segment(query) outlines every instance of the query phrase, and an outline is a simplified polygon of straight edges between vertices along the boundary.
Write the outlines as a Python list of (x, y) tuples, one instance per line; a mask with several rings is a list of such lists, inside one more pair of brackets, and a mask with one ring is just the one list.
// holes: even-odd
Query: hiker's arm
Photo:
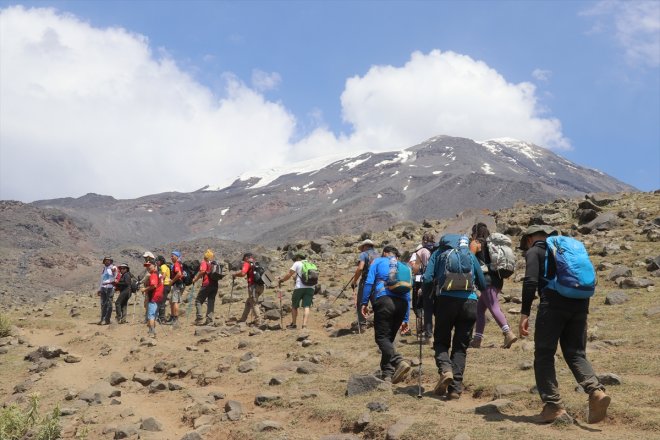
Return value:
[(365, 283), (362, 295), (361, 302), (365, 307), (368, 304), (374, 284), (376, 280), (376, 273), (378, 264), (375, 263), (370, 266)]
[(360, 261), (357, 266), (353, 277), (351, 281), (351, 288), (354, 290), (360, 278), (365, 265), (364, 261)]
[(294, 270), (290, 269), (288, 273), (283, 277), (278, 278), (278, 283), (282, 284), (281, 283), (288, 280), (296, 273)]
[(434, 277), (435, 267), (437, 263), (437, 259), (439, 254), (436, 250), (430, 257), (428, 261), (426, 269), (423, 275), (422, 280), (425, 285), (432, 283)]
[(545, 258), (545, 252), (539, 252), (539, 248), (531, 248), (526, 254), (526, 263), (525, 276), (523, 280), (521, 314), (528, 316), (530, 315), (531, 307), (535, 297), (538, 286), (538, 282), (541, 274), (539, 272), (542, 266), (542, 262), (541, 258)]
[(209, 266), (204, 264), (206, 262), (203, 262), (199, 269), (197, 273), (193, 278), (192, 283), (193, 284), (198, 280), (204, 276), (207, 272)]
[(475, 276), (476, 283), (477, 287), (480, 291), (484, 291), (486, 289), (487, 285), (484, 275), (478, 260), (475, 255), (471, 255), (472, 265), (473, 263), (473, 269)]

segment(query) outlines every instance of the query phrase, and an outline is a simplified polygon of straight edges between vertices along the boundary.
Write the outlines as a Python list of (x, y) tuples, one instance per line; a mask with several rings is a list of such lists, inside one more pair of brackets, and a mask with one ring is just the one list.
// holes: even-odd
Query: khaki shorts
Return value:
[(170, 302), (173, 303), (180, 303), (182, 298), (185, 287), (184, 285), (178, 285), (176, 284), (172, 286), (170, 293), (171, 293)]

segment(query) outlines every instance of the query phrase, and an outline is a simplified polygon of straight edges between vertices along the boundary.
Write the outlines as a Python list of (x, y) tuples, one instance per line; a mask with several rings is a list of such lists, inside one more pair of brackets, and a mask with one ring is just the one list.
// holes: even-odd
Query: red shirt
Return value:
[[(176, 275), (177, 273), (181, 273), (182, 271), (181, 265), (179, 261), (177, 260), (173, 265), (173, 269), (170, 279), (173, 279)], [(176, 281), (176, 284), (180, 284), (184, 280), (180, 279)]]
[(251, 268), (251, 262), (247, 261), (243, 263), (242, 272), (246, 274), (248, 286), (254, 284), (254, 272)]
[(155, 290), (151, 291), (151, 295), (150, 302), (154, 302), (158, 303), (163, 299), (164, 286), (160, 279), (158, 272), (154, 272), (150, 274), (149, 282), (149, 286), (156, 286)]
[(208, 286), (209, 284), (213, 284), (217, 285), (218, 283), (217, 281), (213, 281), (209, 278), (209, 274), (211, 270), (211, 263), (206, 261), (207, 260), (202, 260), (199, 271), (204, 274), (203, 276), (202, 283), (202, 287)]

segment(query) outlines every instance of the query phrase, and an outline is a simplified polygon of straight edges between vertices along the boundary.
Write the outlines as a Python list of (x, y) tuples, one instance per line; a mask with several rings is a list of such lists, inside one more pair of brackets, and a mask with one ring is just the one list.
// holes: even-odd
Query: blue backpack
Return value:
[[(586, 299), (594, 295), (596, 283), (596, 274), (592, 263), (582, 242), (571, 237), (561, 236), (552, 236), (545, 239), (547, 244), (544, 277), (547, 282), (547, 288), (557, 291), (562, 296), (575, 299)], [(555, 270), (554, 274), (548, 272), (551, 258), (554, 262)]]
[(439, 261), (444, 261), (445, 266), (444, 275), (444, 282), (440, 287), (442, 291), (470, 291), (474, 290), (474, 277), (473, 270), (472, 255), (469, 249), (469, 240), (467, 236), (458, 234), (445, 234), (440, 240), (438, 250), (441, 253)]
[(404, 295), (410, 291), (412, 287), (412, 274), (409, 266), (401, 262), (397, 262), (397, 266), (396, 273), (390, 273), (390, 276), (385, 283), (385, 287), (391, 292), (400, 295)]

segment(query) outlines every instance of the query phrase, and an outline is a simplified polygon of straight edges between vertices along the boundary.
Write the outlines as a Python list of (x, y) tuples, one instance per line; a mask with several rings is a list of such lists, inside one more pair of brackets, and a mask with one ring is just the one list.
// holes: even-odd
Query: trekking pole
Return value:
[(332, 307), (337, 300), (343, 293), (349, 285), (350, 283), (353, 279), (353, 277), (351, 277), (344, 287), (341, 290), (337, 295), (333, 301), (330, 305)]
[(190, 323), (189, 322), (190, 317), (192, 313), (192, 305), (194, 297), (194, 287), (195, 287), (194, 283), (192, 284), (191, 285), (190, 292), (188, 296), (188, 303), (186, 313), (186, 324)]
[(421, 377), (422, 371), (422, 332), (424, 329), (424, 316), (422, 312), (421, 317), (418, 317), (416, 321), (418, 325), (417, 333), (419, 348), (419, 354), (418, 377), (418, 391), (417, 398), (422, 399)]
[(278, 289), (278, 293), (280, 308), (280, 322), (281, 330), (284, 330), (283, 321), (283, 315), (282, 296), (283, 296), (281, 288)]
[(229, 320), (231, 313), (231, 309), (233, 297), (233, 292), (235, 283), (235, 279), (236, 278), (232, 277), (232, 281), (230, 295), (230, 300), (227, 318), (227, 320)]
[(361, 335), (361, 314), (362, 312), (360, 306), (359, 308), (360, 300), (360, 299), (356, 297), (356, 301), (355, 306), (358, 311), (357, 322), (358, 330), (358, 334)]
[[(131, 295), (133, 298), (134, 307), (133, 308), (133, 315), (131, 320), (131, 324), (134, 324), (135, 322), (136, 311), (137, 297), (138, 296), (137, 294), (139, 290), (139, 286), (138, 289), (135, 293), (131, 293)], [(138, 286), (142, 285), (141, 284), (141, 277), (138, 277)]]

